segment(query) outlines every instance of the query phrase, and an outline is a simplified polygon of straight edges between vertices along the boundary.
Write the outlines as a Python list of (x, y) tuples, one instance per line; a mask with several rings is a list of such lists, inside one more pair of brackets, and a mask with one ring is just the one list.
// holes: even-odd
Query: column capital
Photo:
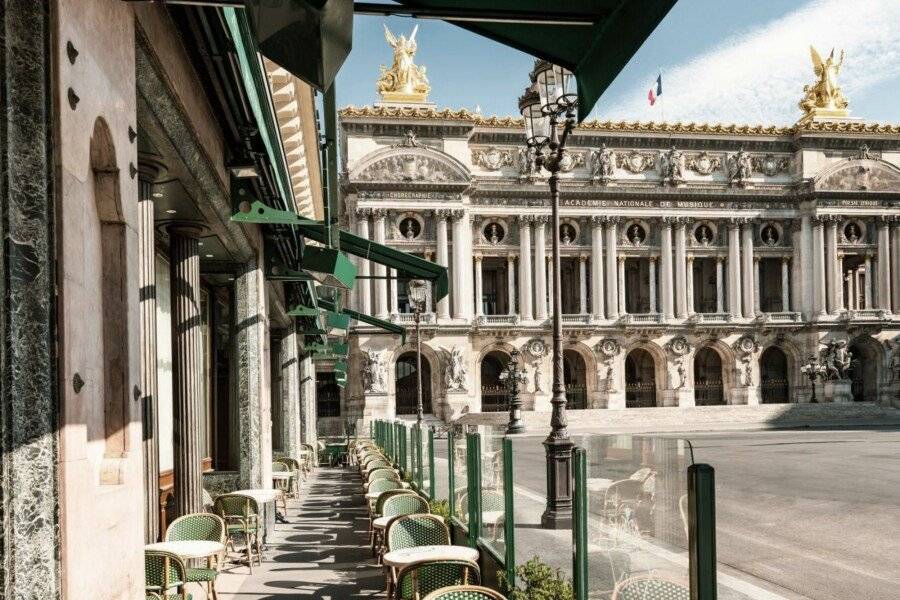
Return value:
[(754, 255), (753, 257), (753, 261), (756, 265), (757, 264), (760, 262), (761, 257), (756, 255)]
[(678, 222), (678, 218), (673, 216), (663, 216), (659, 218), (663, 226), (670, 227)]
[(718, 255), (714, 257), (717, 263), (722, 263), (726, 262), (726, 257), (721, 255)]
[(729, 230), (735, 230), (739, 229), (743, 221), (743, 219), (736, 217), (732, 217), (727, 219), (727, 226)]
[(435, 218), (441, 221), (445, 221), (451, 217), (451, 209), (436, 209), (432, 211)]
[(692, 263), (694, 261), (695, 257), (695, 256), (691, 254), (687, 254), (685, 258), (688, 263)]
[(624, 263), (626, 259), (626, 257), (622, 255), (618, 255), (617, 257), (617, 261), (620, 263)]
[(545, 226), (549, 221), (549, 215), (534, 215), (533, 218), (534, 223), (539, 226)]
[(524, 214), (522, 215), (518, 215), (514, 218), (520, 223), (520, 227), (523, 224), (527, 225), (534, 222), (534, 216), (529, 214)]
[(377, 220), (383, 220), (387, 217), (389, 210), (382, 208), (372, 208), (371, 213), (372, 217)]
[(785, 255), (781, 257), (782, 259), (782, 263), (785, 264), (789, 263), (791, 259), (791, 257), (787, 255)]
[(355, 215), (358, 217), (364, 217), (366, 218), (372, 215), (372, 208), (365, 208), (357, 207), (355, 210)]
[(582, 254), (578, 256), (581, 263), (586, 263), (588, 260), (589, 256), (585, 254)]
[(812, 218), (814, 226), (822, 226), (829, 221), (829, 215), (819, 214), (815, 214)]
[(604, 216), (602, 218), (604, 223), (609, 227), (613, 227), (624, 220), (619, 216)]
[(516, 261), (517, 257), (515, 254), (508, 254), (507, 257), (507, 261), (508, 263), (512, 263)]
[(875, 220), (879, 227), (886, 227), (892, 223), (900, 223), (900, 219), (891, 215), (878, 215)]
[(462, 220), (466, 213), (463, 209), (451, 209), (449, 212), (449, 216), (453, 221), (457, 221)]
[(599, 227), (603, 225), (607, 221), (607, 217), (599, 215), (593, 215), (589, 217), (589, 219), (591, 224), (595, 227)]
[(473, 256), (473, 257), (475, 261), (480, 263), (483, 259), (483, 255), (480, 253), (475, 253)]
[(658, 259), (658, 256), (654, 255), (652, 255), (648, 257), (648, 260), (652, 263), (656, 263)]

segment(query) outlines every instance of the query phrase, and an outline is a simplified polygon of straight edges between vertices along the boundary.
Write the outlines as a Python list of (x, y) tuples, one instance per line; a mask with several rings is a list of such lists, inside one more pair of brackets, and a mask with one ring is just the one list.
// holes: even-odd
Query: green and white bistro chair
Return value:
[[(181, 558), (177, 555), (169, 552), (154, 550), (145, 550), (145, 589), (148, 594), (154, 593), (167, 600), (191, 600), (191, 595), (184, 590), (187, 582), (187, 569)], [(173, 589), (177, 590), (175, 594), (166, 593)]]
[[(451, 545), (451, 539), (449, 530), (443, 518), (439, 516), (430, 514), (415, 514), (401, 516), (392, 521), (385, 533), (386, 547), (386, 552), (419, 546), (438, 545)], [(386, 571), (388, 598), (390, 598), (396, 579), (396, 570), (392, 568)]]
[(394, 600), (419, 600), (431, 592), (450, 586), (474, 584), (480, 584), (480, 570), (477, 562), (466, 560), (438, 560), (434, 561), (419, 561), (405, 566), (399, 570), (394, 591)]
[(299, 461), (291, 457), (285, 456), (279, 456), (274, 459), (275, 461), (283, 463), (290, 468), (291, 476), (288, 482), (287, 495), (291, 498), (295, 498), (299, 497), (300, 485), (300, 480), (303, 474), (303, 471)]
[(459, 586), (451, 586), (437, 590), (427, 595), (423, 600), (506, 600), (506, 598), (500, 593), (488, 588), (474, 585), (463, 585)]
[(272, 463), (272, 473), (282, 473), (287, 474), (288, 478), (275, 480), (273, 481), (274, 487), (279, 493), (276, 499), (276, 503), (280, 502), (285, 515), (287, 514), (286, 498), (290, 491), (290, 479), (292, 475), (292, 470), (287, 463), (286, 463), (279, 460)]
[(384, 540), (382, 532), (386, 532), (394, 518), (406, 515), (431, 513), (428, 502), (416, 493), (405, 490), (393, 490), (383, 493), (376, 505), (377, 519), (389, 519), (384, 529), (373, 528), (372, 549), (376, 554), (380, 565), (384, 547)]
[[(224, 545), (226, 538), (226, 528), (223, 520), (219, 515), (208, 513), (193, 513), (175, 519), (167, 528), (164, 537), (165, 541), (189, 541), (198, 540), (219, 542)], [(224, 557), (220, 555), (214, 558), (210, 557), (205, 567), (195, 567), (187, 566), (186, 579), (188, 583), (206, 584), (209, 597), (215, 600), (217, 596), (215, 582), (222, 564)]]
[(241, 494), (227, 494), (216, 497), (215, 502), (215, 509), (224, 521), (226, 525), (227, 544), (235, 551), (234, 536), (242, 536), (245, 543), (245, 552), (249, 570), (252, 575), (254, 558), (261, 567), (261, 550), (259, 536), (259, 508), (255, 499)]
[(681, 582), (651, 575), (640, 575), (625, 579), (616, 585), (610, 600), (690, 600), (690, 589)]

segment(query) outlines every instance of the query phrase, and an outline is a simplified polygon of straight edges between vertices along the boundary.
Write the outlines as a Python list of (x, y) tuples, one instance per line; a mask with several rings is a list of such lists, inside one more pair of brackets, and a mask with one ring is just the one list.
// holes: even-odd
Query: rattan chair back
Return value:
[(153, 550), (145, 550), (145, 587), (147, 592), (157, 592), (165, 596), (167, 591), (173, 588), (179, 588), (179, 597), (188, 598), (184, 592), (183, 587), (187, 580), (187, 570), (185, 564), (179, 556), (170, 552)]
[(175, 519), (166, 529), (165, 536), (165, 541), (177, 541), (196, 540), (225, 542), (226, 530), (223, 518), (218, 515), (210, 513), (193, 513)]
[(259, 513), (259, 508), (255, 499), (241, 494), (226, 494), (216, 498), (214, 506), (217, 513), (225, 520), (255, 518)]
[(385, 517), (393, 517), (416, 514), (426, 514), (430, 513), (429, 505), (426, 500), (417, 494), (412, 492), (404, 491), (404, 492), (384, 498), (384, 493), (379, 499), (380, 507), (379, 514)]
[(418, 546), (433, 545), (450, 545), (450, 533), (442, 517), (429, 514), (417, 514), (398, 517), (392, 521), (386, 533), (388, 551)]
[(401, 568), (397, 575), (397, 583), (394, 596), (394, 600), (418, 600), (433, 591), (450, 586), (459, 585), (480, 584), (480, 570), (476, 562), (465, 560), (440, 560), (438, 561), (423, 561), (412, 563)]
[(399, 481), (400, 477), (395, 470), (389, 467), (381, 467), (368, 472), (366, 481), (369, 483), (379, 479), (391, 479)]
[(427, 595), (423, 600), (506, 600), (506, 598), (500, 593), (488, 588), (472, 585), (464, 585), (460, 586), (452, 586), (440, 589)]
[(626, 579), (616, 584), (611, 600), (690, 600), (690, 589), (683, 584), (674, 580), (647, 575), (642, 575)]
[[(374, 504), (374, 513), (380, 515), (384, 515), (383, 509), (386, 502), (391, 498), (396, 496), (417, 495), (409, 490), (398, 488), (382, 492)], [(418, 512), (430, 512), (426, 510), (427, 511), (415, 511)], [(409, 515), (414, 513), (405, 513)]]
[(291, 469), (287, 463), (281, 460), (277, 460), (272, 463), (272, 468), (273, 472), (291, 472)]
[(400, 482), (389, 479), (380, 479), (370, 483), (367, 489), (368, 493), (378, 493), (396, 489), (402, 489)]

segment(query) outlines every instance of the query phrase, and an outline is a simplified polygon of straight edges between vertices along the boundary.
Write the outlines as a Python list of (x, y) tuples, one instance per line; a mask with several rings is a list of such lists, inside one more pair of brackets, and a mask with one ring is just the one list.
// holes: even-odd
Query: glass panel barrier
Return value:
[(481, 454), (479, 464), (481, 475), (481, 544), (491, 550), (501, 562), (505, 556), (505, 537), (504, 533), (505, 519), (504, 460), (503, 449), (503, 441), (505, 433), (505, 426), (494, 427), (488, 426), (479, 426), (478, 431), (481, 436)]
[(447, 491), (452, 497), (453, 516), (467, 531), (469, 518), (467, 496), (468, 473), (467, 464), (467, 442), (465, 430), (461, 427), (454, 426), (452, 430), (453, 434), (450, 438), (450, 451), (452, 455), (452, 480), (453, 489)]

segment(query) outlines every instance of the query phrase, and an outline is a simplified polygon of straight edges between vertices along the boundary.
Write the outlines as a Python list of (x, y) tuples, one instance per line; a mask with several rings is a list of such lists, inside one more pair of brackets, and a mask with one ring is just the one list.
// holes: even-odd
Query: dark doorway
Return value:
[(786, 355), (779, 347), (771, 346), (764, 351), (760, 358), (761, 384), (761, 395), (763, 403), (786, 403), (790, 402), (788, 375), (788, 364)]
[(651, 354), (645, 350), (637, 348), (627, 354), (625, 361), (626, 395), (626, 408), (652, 407), (656, 406), (655, 362)]
[(340, 416), (340, 387), (338, 386), (334, 372), (316, 372), (316, 398), (317, 418), (328, 417), (335, 417)]
[(501, 412), (507, 410), (507, 387), (499, 377), (505, 369), (509, 359), (504, 352), (494, 351), (485, 355), (481, 362), (481, 392), (482, 412)]
[(587, 409), (586, 368), (584, 360), (580, 354), (573, 350), (564, 350), (564, 380), (566, 391), (567, 405), (567, 409)]
[(848, 347), (851, 355), (851, 364), (850, 375), (853, 400), (857, 402), (876, 402), (878, 398), (878, 365), (881, 358), (878, 351), (871, 346), (876, 343), (865, 338), (858, 338)]
[[(416, 368), (416, 352), (406, 352), (397, 361), (395, 370), (396, 382), (396, 414), (401, 415), (417, 414), (417, 392), (418, 384)], [(432, 414), (431, 377), (430, 363), (424, 354), (421, 358), (422, 372), (422, 396), (423, 414)]]
[(721, 405), (725, 404), (723, 389), (722, 362), (718, 353), (710, 347), (699, 349), (694, 360), (694, 377), (695, 405), (700, 406)]

